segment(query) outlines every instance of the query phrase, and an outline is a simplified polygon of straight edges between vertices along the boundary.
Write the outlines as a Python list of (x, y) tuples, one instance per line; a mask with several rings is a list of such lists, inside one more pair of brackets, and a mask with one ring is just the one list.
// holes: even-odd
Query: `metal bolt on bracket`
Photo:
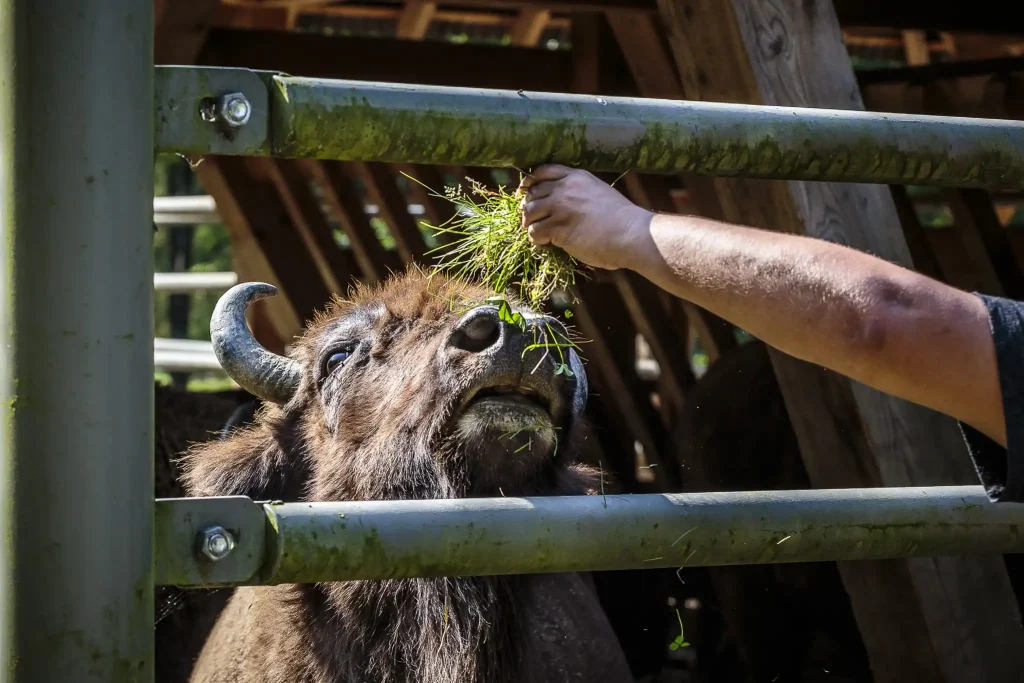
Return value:
[(250, 119), (252, 108), (250, 102), (243, 93), (237, 92), (223, 95), (218, 99), (217, 107), (218, 117), (225, 125), (232, 127), (240, 127), (245, 125)]
[(200, 549), (203, 555), (208, 559), (212, 561), (218, 561), (224, 559), (231, 553), (235, 546), (235, 541), (231, 533), (222, 527), (218, 526), (213, 526), (205, 529), (201, 532)]

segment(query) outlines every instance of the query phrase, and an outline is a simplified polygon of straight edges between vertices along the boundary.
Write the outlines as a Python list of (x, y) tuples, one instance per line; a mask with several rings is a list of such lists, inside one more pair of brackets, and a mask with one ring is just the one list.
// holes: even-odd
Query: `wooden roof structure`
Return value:
[[(504, 0), (337, 2), (316, 0), (156, 0), (156, 64), (197, 64), (278, 70), (296, 75), (425, 84), (812, 106), (863, 106), (871, 110), (1024, 119), (1024, 24), (1014, 25), (998, 2), (851, 1), (819, 2), (771, 2), (755, 10), (739, 0)], [(784, 434), (795, 434), (800, 455), (738, 453), (772, 460), (770, 478), (712, 477), (723, 454), (692, 447), (693, 396), (708, 397), (705, 379), (745, 393), (745, 379), (715, 368), (769, 367), (766, 354), (738, 361), (743, 335), (723, 320), (628, 273), (615, 272), (581, 284), (575, 322), (584, 339), (603, 463), (628, 493), (738, 487), (865, 486), (973, 483), (971, 469), (949, 424), (773, 354), (763, 403), (748, 403), (752, 411), (768, 411), (784, 396)], [(778, 680), (811, 680), (808, 662), (845, 662), (849, 679), (899, 681), (1001, 680), (1007, 670), (1019, 674), (1024, 642), (1013, 586), (1014, 559), (985, 558), (975, 561), (861, 563), (856, 567), (763, 567), (692, 572), (691, 589), (719, 605), (718, 628), (729, 634), (717, 675), (695, 680), (770, 680), (790, 636), (805, 637), (802, 677)], [(269, 347), (280, 351), (319, 307), (354, 280), (376, 281), (409, 262), (422, 262), (431, 238), (419, 221), (438, 223), (450, 216), (452, 207), (402, 176), (406, 173), (435, 189), (469, 176), (489, 186), (516, 181), (506, 170), (221, 157), (192, 160), (202, 186), (214, 199), (230, 234), (239, 279), (277, 283), (283, 295), (254, 306), (253, 331)], [(810, 184), (628, 174), (620, 185), (635, 202), (659, 211), (687, 212), (828, 237), (892, 258), (961, 288), (1024, 299), (1024, 237), (1020, 194), (894, 187), (822, 189)], [(607, 601), (624, 641), (637, 653), (653, 647), (635, 635), (647, 618), (664, 621), (663, 584)], [(822, 613), (808, 606), (817, 600), (827, 607), (831, 641), (850, 650), (829, 660), (806, 632)], [(784, 595), (800, 586), (824, 592), (800, 602), (802, 613)], [(690, 361), (698, 347), (708, 356), (709, 370)], [(730, 674), (722, 674), (730, 651), (739, 662)]]

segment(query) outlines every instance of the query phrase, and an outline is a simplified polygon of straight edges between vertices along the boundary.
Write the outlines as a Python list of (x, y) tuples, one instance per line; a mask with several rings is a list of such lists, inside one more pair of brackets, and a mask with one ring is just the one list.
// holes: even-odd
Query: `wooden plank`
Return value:
[(679, 77), (663, 43), (663, 35), (658, 26), (656, 17), (638, 16), (632, 13), (620, 12), (606, 12), (606, 17), (639, 91), (643, 97), (679, 100), (685, 99)]
[(300, 331), (302, 327), (329, 299), (330, 292), (320, 276), (314, 260), (301, 240), (296, 239), (289, 217), (281, 205), (274, 184), (252, 178), (242, 157), (205, 158), (195, 169), (205, 190), (214, 197), (225, 225), (230, 234), (236, 259), (245, 259), (247, 276), (263, 272), (266, 281), (280, 288), (280, 294), (265, 301), (278, 330), (287, 330), (281, 335), (287, 339)]
[(929, 241), (928, 230), (921, 223), (915, 207), (904, 186), (890, 186), (894, 204), (908, 247), (914, 267), (917, 271), (938, 280), (944, 280), (941, 267)]
[(520, 11), (510, 31), (510, 41), (512, 45), (527, 47), (535, 46), (551, 19), (551, 12), (547, 9), (532, 7)]
[[(840, 567), (877, 681), (1015, 681), (1024, 662), (1024, 633), (1019, 629), (1020, 615), (1001, 556), (984, 556), (884, 562), (841, 563)], [(831, 3), (816, 0), (751, 3), (738, 0), (658, 0), (686, 94), (692, 99), (862, 110), (859, 92)], [(818, 487), (883, 486), (977, 483), (977, 479), (954, 421), (774, 351), (771, 356), (812, 484)], [(727, 218), (759, 227), (796, 232), (845, 243), (909, 267), (911, 259), (888, 188), (881, 186), (722, 179), (714, 183)]]
[(601, 15), (594, 13), (581, 13), (572, 16), (571, 39), (573, 48), (571, 52), (572, 64), (572, 79), (569, 91), (575, 93), (597, 93), (600, 89), (600, 78), (599, 63), (601, 51), (600, 44), (600, 29)]
[[(642, 96), (675, 99), (685, 99), (681, 83), (674, 67), (663, 36), (653, 18), (631, 17), (622, 13), (608, 12), (607, 18), (619, 47)], [(684, 316), (691, 321), (691, 326), (712, 363), (724, 352), (736, 345), (732, 325), (691, 303), (676, 300), (669, 303), (669, 315)], [(674, 202), (666, 178), (631, 173), (622, 178), (628, 193), (637, 204), (654, 211), (669, 213), (679, 210)], [(711, 179), (687, 174), (683, 179), (688, 189), (702, 199), (692, 204), (691, 209), (707, 217), (722, 219), (721, 206), (713, 199), (715, 190)]]
[[(971, 3), (955, 2), (936, 2), (932, 0), (835, 0), (835, 9), (842, 24), (851, 27), (871, 27), (949, 31), (964, 31), (997, 34), (1024, 34), (1022, 22), (1012, 20), (1007, 13), (1005, 0), (975, 0)], [(604, 12), (611, 10), (623, 10), (643, 14), (657, 12), (655, 0), (460, 0), (457, 6), (515, 10), (530, 7), (539, 7), (562, 13)]]
[(292, 18), (294, 13), (290, 8), (278, 6), (264, 7), (249, 5), (241, 5), (220, 3), (212, 19), (212, 27), (227, 27), (247, 29), (282, 30), (290, 29)]
[(912, 29), (912, 30), (902, 30), (902, 40), (904, 45), (905, 55), (908, 66), (915, 66), (927, 64), (931, 61), (931, 54), (926, 36), (926, 32), (922, 30)]
[(1002, 226), (989, 194), (983, 190), (954, 189), (941, 192), (953, 215), (954, 225), (964, 242), (976, 240), (981, 248), (972, 251), (977, 267), (989, 270), (998, 282), (1003, 295), (1017, 300), (1024, 299), (1024, 275), (1017, 260), (1006, 229)]
[[(426, 219), (432, 226), (440, 226), (450, 220), (455, 214), (455, 208), (453, 204), (442, 196), (445, 190), (446, 184), (438, 167), (434, 166), (417, 164), (394, 164), (397, 171), (404, 173), (414, 179), (410, 183), (410, 194), (416, 201), (424, 206)], [(448, 244), (455, 240), (455, 236), (447, 233), (439, 233), (434, 235), (440, 244)]]
[(384, 279), (389, 269), (394, 270), (400, 266), (400, 262), (395, 253), (386, 250), (377, 237), (364, 208), (364, 204), (349, 179), (342, 172), (337, 162), (310, 160), (301, 160), (310, 176), (316, 178), (323, 190), (326, 203), (347, 236), (355, 259), (361, 271), (370, 283)]
[(398, 18), (396, 34), (399, 38), (419, 40), (424, 37), (437, 10), (436, 4), (432, 2), (425, 2), (421, 0), (407, 0)]
[(335, 240), (333, 232), (311, 190), (308, 178), (293, 161), (280, 159), (265, 159), (267, 171), (291, 219), (294, 230), (305, 244), (315, 263), (321, 277), (331, 291), (337, 293), (344, 293), (362, 274), (351, 252), (343, 251)]
[[(1015, 260), (1008, 237), (1000, 224), (988, 195), (982, 191), (963, 191), (954, 188), (941, 190), (940, 195), (953, 213), (953, 231), (959, 239), (960, 246), (971, 267), (973, 277), (980, 280), (980, 285), (974, 289), (992, 295), (1019, 298), (1024, 294), (1024, 279)], [(976, 107), (968, 103), (962, 94), (960, 85), (964, 80), (934, 81), (919, 87), (910, 86), (907, 90), (907, 110), (912, 113), (924, 113), (938, 110), (951, 115), (962, 116), (976, 114)], [(907, 64), (922, 66), (930, 63), (931, 57), (927, 49), (922, 50), (923, 32), (903, 31)], [(964, 279), (961, 274), (956, 279)]]
[(408, 263), (421, 261), (426, 250), (424, 239), (416, 219), (408, 213), (406, 200), (398, 189), (393, 175), (387, 164), (372, 162), (367, 163), (353, 162), (344, 165), (365, 184), (369, 200), (378, 206), (378, 215), (387, 223), (403, 262)]
[[(182, 64), (191, 63), (207, 39), (207, 34), (221, 0), (192, 0), (188, 2), (169, 0), (157, 0), (155, 6), (154, 63), (159, 65)], [(143, 30), (143, 26), (136, 29)]]
[[(603, 283), (586, 282), (578, 284), (579, 302), (573, 306), (574, 315), (573, 320), (584, 340), (581, 344), (582, 356), (587, 366), (588, 377), (593, 376), (595, 388), (601, 395), (603, 404), (613, 418), (616, 429), (628, 434), (642, 445), (648, 463), (653, 466), (655, 481), (652, 490), (664, 491), (677, 490), (679, 476), (678, 469), (665, 460), (663, 450), (667, 436), (659, 416), (647, 397), (648, 392), (633, 368), (635, 355), (633, 347), (636, 332), (627, 310), (614, 286)], [(635, 480), (632, 470), (633, 451), (610, 454), (619, 459), (626, 458), (630, 464), (628, 468), (621, 461), (618, 468), (619, 476), (627, 472)]]
[[(325, 36), (294, 32), (224, 29), (212, 29), (196, 64), (278, 70), (299, 76), (350, 79), (432, 85), (459, 85), (470, 87), (565, 92), (570, 86), (572, 56), (569, 52), (511, 46), (459, 45), (448, 43), (377, 38)], [(605, 78), (612, 79), (616, 76), (610, 72)]]
[(634, 273), (617, 271), (614, 275), (615, 284), (637, 330), (647, 342), (665, 380), (662, 385), (669, 394), (667, 399), (680, 409), (685, 401), (685, 394), (694, 384), (696, 380), (687, 362), (685, 339), (673, 333), (675, 325), (659, 298), (659, 290), (650, 282)]

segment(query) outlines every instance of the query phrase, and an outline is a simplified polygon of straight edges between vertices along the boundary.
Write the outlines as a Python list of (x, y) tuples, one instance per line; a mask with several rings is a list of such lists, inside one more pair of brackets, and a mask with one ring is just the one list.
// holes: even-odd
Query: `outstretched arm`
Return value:
[(1006, 433), (995, 354), (987, 311), (980, 298), (868, 254), (821, 240), (722, 223), (698, 217), (655, 214), (639, 208), (592, 174), (559, 166), (543, 166), (528, 178), (524, 222), (534, 243), (559, 246), (582, 261), (598, 268), (634, 270), (659, 286), (718, 315), (787, 354), (825, 367), (880, 390), (957, 418), (1005, 447)]

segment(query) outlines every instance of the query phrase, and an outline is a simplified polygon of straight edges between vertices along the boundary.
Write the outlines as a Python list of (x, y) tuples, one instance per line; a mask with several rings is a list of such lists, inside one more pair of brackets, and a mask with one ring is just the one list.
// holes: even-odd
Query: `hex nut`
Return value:
[(235, 546), (235, 541), (232, 534), (221, 526), (213, 526), (201, 531), (200, 548), (201, 553), (208, 559), (212, 561), (219, 561), (225, 558), (231, 553)]
[(252, 111), (252, 107), (249, 101), (243, 93), (237, 92), (223, 95), (219, 98), (217, 108), (218, 116), (223, 123), (228, 126), (234, 128), (243, 126), (249, 121)]

